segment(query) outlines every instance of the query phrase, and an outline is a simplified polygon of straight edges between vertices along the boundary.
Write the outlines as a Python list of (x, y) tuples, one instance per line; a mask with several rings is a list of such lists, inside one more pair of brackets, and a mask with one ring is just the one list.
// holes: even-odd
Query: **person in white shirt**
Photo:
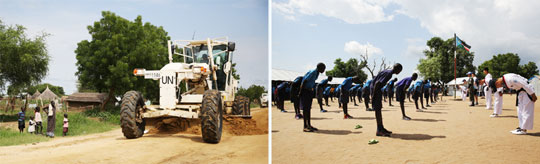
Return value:
[(29, 121), (29, 125), (28, 132), (32, 134), (33, 133), (35, 132), (35, 124), (36, 124), (34, 120), (34, 118), (35, 117), (31, 116)]
[(489, 73), (489, 69), (486, 67), (485, 69), (484, 67), (483, 73), (486, 75), (484, 79), (484, 83), (486, 87), (484, 87), (484, 90), (486, 102), (486, 109), (488, 109), (488, 110), (492, 108), (492, 91), (494, 91), (489, 88), (491, 87), (487, 87), (492, 79), (492, 75)]
[(519, 123), (519, 127), (511, 132), (511, 133), (519, 135), (527, 134), (527, 130), (533, 129), (534, 113), (534, 103), (536, 102), (537, 98), (536, 94), (534, 93), (534, 89), (532, 85), (528, 83), (527, 79), (519, 75), (513, 73), (505, 74), (495, 82), (494, 88), (506, 87), (510, 89), (513, 89), (517, 91), (517, 112)]
[(463, 80), (463, 82), (464, 84), (460, 86), (461, 92), (462, 101), (466, 101), (467, 95), (467, 93), (466, 80)]
[(36, 134), (43, 134), (42, 131), (43, 128), (42, 123), (42, 118), (40, 112), (40, 108), (39, 106), (35, 108), (35, 114), (34, 116), (36, 124)]

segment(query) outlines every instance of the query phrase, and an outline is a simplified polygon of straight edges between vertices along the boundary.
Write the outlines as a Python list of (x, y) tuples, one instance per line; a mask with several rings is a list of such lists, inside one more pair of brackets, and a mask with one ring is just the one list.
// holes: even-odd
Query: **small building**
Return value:
[[(108, 95), (109, 94), (105, 93), (85, 92), (87, 93), (74, 93), (71, 95), (69, 95), (65, 101), (67, 102), (67, 107), (70, 108), (75, 108), (90, 109), (99, 106), (103, 103), (104, 103), (108, 96)], [(113, 101), (115, 100), (114, 98)]]

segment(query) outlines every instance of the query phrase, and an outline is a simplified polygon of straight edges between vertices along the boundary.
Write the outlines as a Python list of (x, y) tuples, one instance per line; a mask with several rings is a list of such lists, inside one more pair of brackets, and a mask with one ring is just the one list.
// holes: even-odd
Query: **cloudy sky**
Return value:
[(101, 18), (101, 11), (111, 11), (129, 20), (134, 20), (138, 15), (142, 16), (144, 22), (149, 22), (154, 25), (163, 26), (172, 39), (191, 39), (195, 30), (195, 39), (201, 39), (228, 36), (230, 41), (235, 41), (237, 46), (234, 59), (237, 64), (238, 72), (241, 76), (240, 85), (247, 88), (252, 84), (267, 85), (268, 75), (268, 2), (259, 0), (233, 0), (229, 1), (213, 0), (186, 0), (182, 1), (164, 0), (116, 0), (108, 1), (104, 0), (80, 1), (58, 0), (54, 1), (28, 0), (0, 0), (0, 19), (7, 25), (19, 24), (26, 27), (29, 36), (34, 36), (42, 31), (51, 34), (47, 39), (48, 51), (52, 59), (49, 66), (49, 72), (47, 76), (42, 82), (46, 82), (63, 87), (68, 95), (76, 91), (76, 60), (74, 51), (78, 42), (87, 39), (91, 39), (86, 27)]
[(513, 0), (436, 0), (334, 0), (330, 1), (320, 0), (273, 0), (272, 5), (272, 45), (272, 67), (303, 72), (314, 68), (318, 62), (324, 62), (330, 70), (334, 66), (333, 61), (337, 58), (348, 59), (353, 57), (358, 58), (360, 54), (364, 54), (367, 47), (371, 59), (385, 58), (393, 62), (399, 62), (405, 67), (398, 79), (412, 74), (423, 55), (422, 50), (427, 49), (426, 41), (436, 36), (446, 39), (453, 37), (454, 33), (467, 42), (475, 53), (475, 59), (473, 64), (477, 66), (497, 54), (511, 52), (520, 54), (522, 64), (530, 61), (540, 63), (540, 23), (538, 19), (540, 15), (540, 1), (528, 0), (517, 1)]

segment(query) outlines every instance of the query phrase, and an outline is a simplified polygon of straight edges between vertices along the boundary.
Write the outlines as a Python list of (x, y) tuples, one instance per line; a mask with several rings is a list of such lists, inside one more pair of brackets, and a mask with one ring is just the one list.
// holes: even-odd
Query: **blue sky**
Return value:
[(314, 68), (319, 61), (327, 64), (327, 70), (332, 69), (336, 58), (347, 60), (354, 57), (358, 59), (360, 54), (364, 54), (367, 46), (371, 63), (375, 58), (378, 63), (383, 56), (388, 61), (401, 63), (404, 67), (398, 78), (410, 76), (415, 70), (420, 58), (424, 57), (422, 51), (427, 49), (426, 41), (436, 36), (446, 39), (453, 37), (454, 32), (467, 42), (475, 53), (474, 65), (479, 65), (493, 56), (500, 53), (514, 52), (521, 56), (521, 65), (530, 61), (540, 63), (540, 56), (537, 50), (540, 46), (540, 34), (534, 29), (540, 29), (540, 24), (537, 20), (540, 13), (536, 8), (540, 7), (540, 3), (536, 1), (524, 1), (520, 3), (499, 0), (491, 1), (478, 0), (474, 1), (450, 0), (435, 1), (425, 0), (360, 0), (356, 1), (340, 0), (329, 1), (317, 0), (273, 0), (272, 5), (272, 68), (276, 68), (304, 72)]
[(78, 42), (87, 39), (91, 39), (86, 27), (101, 18), (101, 11), (111, 11), (129, 20), (134, 20), (138, 15), (142, 16), (144, 22), (149, 22), (154, 25), (163, 26), (171, 38), (184, 40), (191, 39), (195, 30), (195, 39), (202, 39), (228, 36), (230, 41), (236, 41), (236, 50), (234, 59), (237, 64), (238, 72), (241, 76), (240, 85), (247, 88), (252, 84), (267, 86), (268, 74), (268, 2), (259, 0), (234, 0), (230, 1), (210, 0), (186, 0), (182, 1), (162, 0), (119, 0), (107, 1), (103, 0), (93, 1), (71, 1), (9, 0), (0, 0), (0, 19), (7, 25), (19, 24), (26, 27), (29, 36), (34, 36), (42, 31), (52, 35), (47, 39), (48, 51), (52, 59), (49, 66), (49, 72), (47, 76), (42, 82), (46, 82), (63, 87), (68, 95), (76, 91), (76, 61), (74, 51)]

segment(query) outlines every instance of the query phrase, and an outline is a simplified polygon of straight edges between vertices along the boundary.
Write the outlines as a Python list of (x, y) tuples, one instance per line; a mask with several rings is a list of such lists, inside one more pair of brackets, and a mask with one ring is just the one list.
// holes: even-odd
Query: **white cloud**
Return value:
[(374, 55), (382, 55), (383, 53), (383, 51), (379, 48), (372, 45), (371, 43), (367, 42), (365, 43), (367, 44), (362, 44), (356, 41), (348, 41), (350, 42), (346, 42), (344, 47), (344, 51), (350, 54), (358, 55), (362, 55), (366, 53), (366, 49), (369, 57), (370, 57)]
[(296, 20), (297, 17), (301, 15), (310, 15), (308, 16), (322, 15), (327, 17), (336, 18), (350, 24), (361, 24), (383, 22), (393, 20), (393, 15), (388, 15), (382, 10), (391, 2), (387, 0), (378, 1), (374, 0), (334, 0), (330, 1), (326, 0), (290, 0), (287, 2), (273, 2), (272, 5), (275, 10), (276, 11), (281, 14), (287, 19), (292, 20)]
[(410, 57), (419, 58), (424, 56), (423, 51), (429, 48), (425, 45), (425, 43), (426, 41), (422, 39), (418, 38), (409, 38), (407, 39), (406, 40), (407, 44), (407, 48), (404, 55), (407, 57)]
[(413, 18), (417, 19), (421, 22), (421, 26), (425, 28), (433, 35), (442, 37), (444, 39), (453, 37), (454, 32), (461, 38), (467, 41), (472, 47), (471, 51), (475, 52), (475, 65), (480, 65), (483, 61), (491, 59), (492, 55), (509, 52), (519, 53), (523, 63), (539, 60), (538, 49), (540, 49), (540, 33), (537, 32), (540, 27), (540, 21), (537, 20), (540, 13), (540, 1), (527, 0), (519, 3), (505, 0), (485, 1), (447, 0), (442, 1), (420, 0), (404, 0), (395, 2), (402, 8), (397, 12)]

